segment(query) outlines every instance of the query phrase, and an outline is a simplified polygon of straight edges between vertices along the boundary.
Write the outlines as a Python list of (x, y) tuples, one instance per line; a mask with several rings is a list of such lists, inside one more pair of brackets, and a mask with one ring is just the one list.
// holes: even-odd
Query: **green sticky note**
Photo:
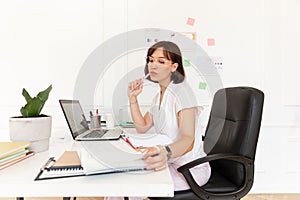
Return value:
[(183, 65), (184, 67), (188, 67), (191, 66), (190, 60), (186, 59), (184, 59)]
[(201, 89), (205, 90), (207, 86), (208, 85), (204, 82), (200, 82), (199, 85), (199, 89)]

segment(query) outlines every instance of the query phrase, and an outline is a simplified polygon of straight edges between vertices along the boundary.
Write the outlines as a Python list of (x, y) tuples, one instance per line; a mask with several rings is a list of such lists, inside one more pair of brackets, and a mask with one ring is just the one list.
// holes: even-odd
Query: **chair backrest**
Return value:
[[(255, 157), (256, 148), (260, 127), (263, 107), (264, 95), (260, 90), (248, 87), (236, 87), (232, 88), (225, 88), (220, 90), (215, 94), (209, 119), (205, 134), (204, 145), (204, 150), (208, 155), (218, 153), (230, 153), (242, 155), (254, 161)], [(230, 161), (220, 160), (222, 161), (212, 162), (212, 170), (216, 170), (219, 173), (226, 172), (224, 176), (236, 184), (242, 183), (244, 176), (242, 164)]]

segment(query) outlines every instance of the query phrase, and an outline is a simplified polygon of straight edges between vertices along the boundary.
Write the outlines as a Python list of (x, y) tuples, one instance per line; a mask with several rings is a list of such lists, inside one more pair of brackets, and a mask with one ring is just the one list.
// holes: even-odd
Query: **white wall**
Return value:
[[(225, 87), (243, 85), (256, 87), (265, 92), (265, 105), (262, 126), (257, 153), (255, 182), (252, 192), (300, 192), (300, 163), (298, 158), (300, 139), (300, 113), (298, 88), (300, 67), (297, 58), (298, 48), (300, 44), (298, 20), (300, 16), (298, 10), (300, 3), (296, 0), (229, 0), (225, 1), (217, 0), (209, 0), (161, 1), (129, 0), (125, 1), (111, 0), (98, 1), (68, 0), (63, 1), (31, 0), (23, 0), (0, 1), (0, 90), (2, 94), (0, 101), (0, 138), (8, 139), (8, 118), (19, 114), (19, 110), (25, 101), (21, 95), (21, 91), (24, 86), (30, 93), (34, 94), (53, 83), (53, 90), (43, 112), (53, 116), (53, 129), (64, 129), (68, 135), (67, 127), (58, 104), (58, 99), (65, 98), (72, 98), (76, 78), (84, 62), (91, 52), (103, 42), (121, 33), (140, 28), (157, 28), (173, 30), (177, 32), (197, 32), (197, 42), (210, 56), (221, 58), (224, 63), (224, 67), (221, 73)], [(111, 96), (118, 79), (115, 72), (119, 70), (119, 76), (142, 63), (145, 52), (140, 51), (121, 58), (112, 64), (103, 79), (99, 81), (96, 97), (95, 107), (103, 106), (108, 109), (111, 105)], [(208, 47), (205, 40), (211, 37), (216, 39), (216, 47)], [(189, 26), (185, 23), (188, 17), (196, 18), (195, 26)]]

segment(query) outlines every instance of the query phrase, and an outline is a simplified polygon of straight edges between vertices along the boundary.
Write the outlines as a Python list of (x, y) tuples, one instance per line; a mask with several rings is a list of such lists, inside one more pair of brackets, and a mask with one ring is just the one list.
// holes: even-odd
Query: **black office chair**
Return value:
[[(174, 198), (162, 198), (154, 197), (149, 199), (195, 200), (203, 199), (216, 200), (227, 200), (240, 199), (246, 195), (250, 190), (253, 184), (254, 172), (254, 164), (256, 148), (260, 129), (262, 114), (264, 97), (264, 93), (254, 88), (246, 87), (224, 88), (216, 92), (214, 97), (210, 116), (206, 130), (204, 140), (204, 150), (208, 156), (197, 159), (178, 168), (178, 171), (182, 173), (187, 181), (191, 189), (182, 191), (175, 191)], [(194, 180), (189, 169), (206, 162), (210, 162), (212, 173), (208, 183), (200, 187)]]

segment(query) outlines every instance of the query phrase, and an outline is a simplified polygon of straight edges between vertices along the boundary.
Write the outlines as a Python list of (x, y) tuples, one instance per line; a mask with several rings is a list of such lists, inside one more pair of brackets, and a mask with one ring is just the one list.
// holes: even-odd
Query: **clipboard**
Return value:
[(47, 161), (42, 167), (36, 178), (33, 180), (39, 180), (50, 179), (59, 178), (70, 177), (81, 176), (85, 176), (85, 173), (82, 166), (81, 165), (79, 157), (76, 151), (65, 151), (59, 159), (57, 160), (56, 161), (54, 157), (50, 157)]

